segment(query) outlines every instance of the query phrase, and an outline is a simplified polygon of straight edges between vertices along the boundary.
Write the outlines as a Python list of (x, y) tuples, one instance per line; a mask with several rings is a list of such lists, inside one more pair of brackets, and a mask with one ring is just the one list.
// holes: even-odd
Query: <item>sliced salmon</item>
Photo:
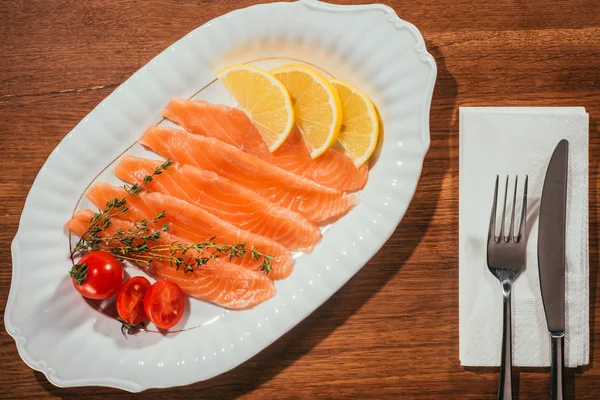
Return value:
[(248, 117), (242, 110), (222, 105), (217, 105), (202, 101), (196, 101), (181, 99), (175, 99), (170, 101), (163, 111), (163, 116), (178, 124), (190, 132), (218, 139), (239, 148), (281, 168), (307, 178), (322, 185), (339, 190), (349, 191), (363, 188), (368, 178), (368, 165), (366, 164), (357, 169), (351, 159), (341, 152), (331, 148), (318, 158), (313, 160), (298, 131), (294, 130), (287, 139), (275, 152), (271, 153), (258, 132)]
[[(269, 255), (275, 258), (271, 261), (272, 269), (267, 275), (272, 279), (283, 279), (289, 276), (293, 269), (293, 260), (289, 251), (282, 245), (268, 238), (242, 230), (225, 221), (218, 218), (202, 208), (171, 196), (160, 193), (143, 192), (139, 195), (126, 197), (128, 210), (121, 216), (125, 219), (132, 221), (140, 221), (145, 218), (150, 224), (153, 217), (164, 211), (166, 216), (152, 225), (158, 230), (165, 222), (169, 224), (170, 232), (174, 235), (195, 243), (212, 241), (231, 244), (245, 243), (249, 249), (253, 247), (265, 255)], [(103, 182), (98, 182), (90, 189), (86, 195), (97, 207), (103, 207), (107, 202), (117, 198), (122, 198), (127, 194), (123, 188), (116, 187)], [(249, 251), (245, 257), (237, 257), (230, 260), (253, 270), (259, 271), (262, 266), (263, 258), (255, 259)]]
[[(202, 170), (189, 165), (174, 164), (144, 187), (148, 190), (170, 195), (201, 207), (220, 218), (243, 230), (273, 239), (291, 250), (310, 252), (321, 236), (319, 228), (299, 214), (273, 203), (257, 193), (210, 171)], [(113, 171), (118, 177), (131, 184), (143, 181), (144, 177), (150, 175), (162, 162), (148, 159), (125, 156)]]
[[(186, 272), (182, 269), (178, 269), (165, 262), (154, 261), (149, 272), (157, 278), (168, 279), (178, 284), (185, 293), (196, 298), (214, 303), (220, 306), (231, 309), (246, 309), (251, 308), (273, 297), (276, 291), (273, 282), (263, 274), (226, 261), (222, 259), (214, 259), (192, 272)], [(90, 210), (80, 210), (71, 220), (67, 222), (66, 227), (78, 236), (83, 235), (94, 213)], [(131, 226), (131, 222), (123, 220), (119, 217), (113, 217), (111, 221), (111, 225), (99, 234), (103, 237), (110, 237), (119, 229), (127, 230)], [(185, 240), (176, 237), (166, 232), (160, 242), (169, 243), (174, 241), (185, 242)]]
[(153, 126), (146, 131), (139, 142), (161, 155), (174, 161), (214, 172), (226, 178), (258, 193), (273, 202), (301, 214), (309, 220), (317, 223), (345, 214), (357, 201), (356, 197), (337, 190), (329, 188), (275, 166), (237, 148), (214, 138), (191, 134), (183, 130)]

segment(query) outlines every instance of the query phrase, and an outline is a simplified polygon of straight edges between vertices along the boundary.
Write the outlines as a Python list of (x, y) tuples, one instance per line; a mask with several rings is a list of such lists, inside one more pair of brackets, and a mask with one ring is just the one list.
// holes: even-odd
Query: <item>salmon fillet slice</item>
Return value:
[(162, 115), (190, 132), (218, 139), (279, 167), (309, 179), (322, 185), (339, 190), (347, 191), (363, 189), (368, 177), (368, 163), (357, 168), (349, 157), (341, 152), (331, 148), (318, 158), (313, 160), (298, 131), (294, 130), (285, 141), (275, 152), (271, 153), (257, 130), (245, 113), (239, 109), (221, 105), (212, 104), (205, 101), (197, 101), (181, 99), (172, 99), (162, 112)]
[(299, 213), (311, 221), (316, 223), (344, 215), (357, 201), (356, 197), (334, 189), (329, 188), (275, 166), (237, 148), (214, 138), (191, 134), (183, 130), (153, 126), (146, 131), (139, 142), (164, 157), (180, 163), (211, 171), (258, 193), (272, 202)]
[[(214, 237), (214, 242), (231, 244), (246, 243), (248, 248), (253, 247), (263, 254), (273, 256), (271, 263), (272, 269), (267, 276), (274, 280), (287, 278), (292, 272), (294, 262), (289, 251), (282, 245), (268, 238), (244, 231), (218, 218), (202, 208), (171, 196), (160, 193), (143, 192), (138, 195), (126, 197), (128, 210), (121, 217), (130, 221), (140, 221), (145, 218), (151, 225), (151, 219), (158, 214), (165, 210), (165, 217), (153, 224), (154, 229), (159, 229), (164, 223), (168, 223), (172, 234), (183, 239), (187, 242), (195, 243), (209, 241)], [(113, 186), (103, 182), (98, 182), (90, 189), (86, 195), (97, 207), (102, 208), (108, 202), (116, 198), (123, 198), (127, 192), (122, 188)], [(231, 262), (259, 272), (263, 262), (262, 258), (254, 259), (249, 251), (245, 257), (231, 258)], [(160, 175), (154, 179), (160, 180)]]
[[(272, 239), (291, 250), (310, 252), (321, 237), (319, 228), (299, 214), (273, 203), (257, 193), (210, 171), (202, 170), (189, 165), (174, 164), (144, 187), (146, 190), (170, 195), (201, 207), (218, 217), (243, 230)], [(132, 184), (143, 181), (144, 177), (150, 175), (162, 162), (148, 159), (126, 156), (120, 162), (114, 170), (115, 175), (124, 181)]]
[[(249, 309), (273, 297), (276, 291), (273, 282), (263, 274), (226, 261), (222, 259), (213, 259), (205, 265), (190, 272), (184, 272), (183, 269), (178, 270), (166, 262), (153, 261), (149, 272), (155, 277), (161, 279), (168, 279), (178, 284), (184, 293), (196, 298), (210, 302), (229, 309)], [(90, 210), (80, 210), (66, 225), (67, 229), (79, 236), (83, 235), (94, 213)], [(119, 217), (112, 217), (110, 226), (100, 234), (104, 237), (110, 237), (119, 229), (127, 230), (131, 226), (131, 222), (123, 220)], [(174, 241), (185, 242), (185, 240), (176, 237), (166, 232), (162, 238), (158, 240), (164, 243), (170, 243)]]

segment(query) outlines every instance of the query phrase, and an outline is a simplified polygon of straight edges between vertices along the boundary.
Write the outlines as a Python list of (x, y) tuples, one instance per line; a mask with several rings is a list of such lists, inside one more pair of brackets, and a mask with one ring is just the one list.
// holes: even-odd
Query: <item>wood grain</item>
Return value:
[[(180, 388), (147, 391), (135, 397), (146, 399), (229, 398), (266, 399), (328, 398), (495, 399), (498, 375), (495, 369), (462, 369), (458, 361), (458, 106), (506, 105), (585, 106), (590, 115), (590, 224), (592, 356), (590, 366), (569, 373), (569, 398), (600, 399), (600, 300), (598, 296), (598, 170), (600, 155), (600, 9), (596, 0), (573, 1), (566, 5), (562, 0), (534, 1), (497, 0), (481, 5), (466, 0), (388, 0), (401, 17), (418, 26), (440, 68), (431, 111), (432, 144), (415, 198), (405, 217), (388, 243), (354, 278), (318, 310), (266, 350), (239, 367), (212, 380)], [(11, 280), (10, 242), (15, 233), (24, 201), (34, 177), (53, 148), (69, 130), (112, 90), (162, 50), (194, 28), (225, 12), (254, 3), (250, 0), (204, 1), (200, 0), (112, 1), (41, 0), (0, 2), (0, 102), (0, 156), (4, 173), (0, 174), (0, 308), (4, 311)], [(20, 360), (14, 342), (1, 326), (0, 333), (0, 398), (129, 398), (133, 395), (107, 388), (56, 388)], [(519, 399), (547, 399), (547, 370), (524, 370), (517, 372)]]

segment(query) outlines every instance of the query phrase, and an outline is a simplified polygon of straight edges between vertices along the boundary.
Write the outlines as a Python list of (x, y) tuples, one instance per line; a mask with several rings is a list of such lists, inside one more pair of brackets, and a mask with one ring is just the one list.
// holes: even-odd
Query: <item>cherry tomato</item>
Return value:
[(121, 286), (124, 278), (124, 271), (120, 262), (112, 254), (102, 251), (93, 251), (84, 255), (79, 261), (71, 270), (70, 274), (72, 278), (75, 289), (86, 298), (97, 300), (105, 299), (115, 294)]
[(146, 312), (145, 314), (143, 301), (146, 293), (151, 286), (151, 283), (145, 277), (139, 276), (128, 279), (122, 286), (118, 293), (116, 302), (117, 312), (121, 319), (130, 324), (137, 324), (147, 319)]
[(157, 327), (165, 329), (173, 327), (181, 318), (184, 312), (185, 305), (184, 300), (184, 294), (177, 284), (171, 281), (165, 279), (154, 283), (146, 293), (144, 300), (144, 309), (147, 316)]

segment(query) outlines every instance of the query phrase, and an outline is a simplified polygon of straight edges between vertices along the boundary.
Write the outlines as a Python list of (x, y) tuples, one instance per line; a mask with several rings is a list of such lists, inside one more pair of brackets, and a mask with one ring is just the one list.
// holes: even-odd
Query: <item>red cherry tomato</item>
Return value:
[(146, 312), (145, 314), (143, 301), (146, 293), (151, 286), (151, 283), (145, 277), (139, 276), (128, 279), (122, 286), (118, 293), (116, 302), (117, 312), (121, 319), (130, 324), (137, 324), (147, 319)]
[(112, 254), (102, 251), (93, 251), (86, 254), (79, 260), (77, 265), (72, 268), (70, 274), (72, 278), (74, 286), (79, 293), (85, 297), (96, 300), (100, 300), (105, 299), (115, 294), (121, 286), (124, 278), (124, 271), (120, 262)]
[(184, 300), (184, 294), (177, 284), (171, 281), (165, 279), (154, 283), (146, 293), (144, 300), (144, 310), (149, 319), (159, 328), (167, 329), (173, 327), (181, 318), (184, 312), (185, 305)]

